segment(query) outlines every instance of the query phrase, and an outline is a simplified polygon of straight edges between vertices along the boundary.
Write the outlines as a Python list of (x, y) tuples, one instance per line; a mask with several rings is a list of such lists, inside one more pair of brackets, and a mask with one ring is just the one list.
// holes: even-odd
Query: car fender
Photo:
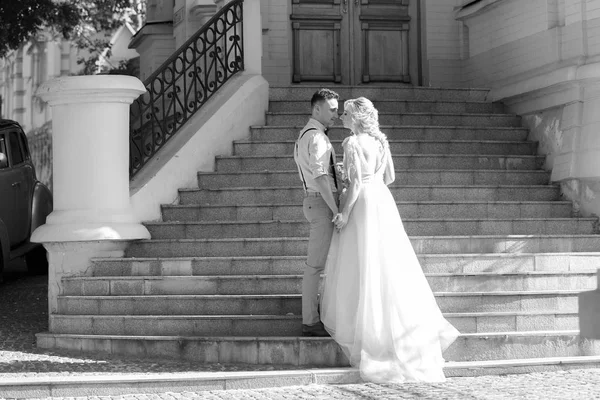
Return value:
[(3, 259), (3, 265), (8, 265), (10, 258), (10, 240), (8, 235), (8, 231), (5, 224), (1, 218), (0, 221), (0, 255)]
[(45, 185), (40, 182), (37, 182), (34, 189), (32, 204), (31, 233), (32, 233), (40, 226), (45, 224), (46, 218), (53, 210), (53, 200), (51, 192)]

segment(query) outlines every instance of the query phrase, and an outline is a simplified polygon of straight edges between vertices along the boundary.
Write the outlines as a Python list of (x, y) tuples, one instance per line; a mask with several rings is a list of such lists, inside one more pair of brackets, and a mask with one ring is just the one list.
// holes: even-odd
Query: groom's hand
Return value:
[(334, 223), (334, 225), (337, 225), (337, 223), (340, 217), (341, 217), (341, 213), (336, 213), (338, 214), (335, 214), (332, 220), (332, 223)]
[(335, 194), (331, 191), (331, 187), (327, 175), (322, 175), (316, 178), (315, 177), (315, 182), (323, 199), (329, 207), (334, 214), (339, 212), (337, 201), (337, 193)]

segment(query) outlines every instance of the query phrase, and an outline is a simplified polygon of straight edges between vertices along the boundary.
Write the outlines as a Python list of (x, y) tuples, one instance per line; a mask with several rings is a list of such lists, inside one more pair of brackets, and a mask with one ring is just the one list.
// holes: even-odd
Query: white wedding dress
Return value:
[(353, 366), (359, 368), (363, 380), (377, 383), (415, 381), (444, 381), (442, 352), (456, 339), (459, 333), (442, 315), (405, 231), (395, 202), (383, 179), (387, 166), (393, 171), (393, 163), (389, 150), (384, 148), (376, 138), (366, 135), (348, 137), (344, 143), (344, 168), (350, 181), (361, 179), (359, 193), (346, 226), (338, 233), (334, 233), (325, 269), (325, 278), (321, 300), (321, 319), (326, 329), (340, 346)]

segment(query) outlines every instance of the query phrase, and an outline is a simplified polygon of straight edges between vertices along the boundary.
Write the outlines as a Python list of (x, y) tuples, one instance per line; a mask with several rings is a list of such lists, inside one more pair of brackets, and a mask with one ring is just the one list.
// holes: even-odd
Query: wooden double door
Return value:
[(291, 18), (293, 37), (293, 82), (328, 82), (349, 85), (354, 85), (381, 82), (410, 82), (409, 63), (409, 33), (411, 22), (409, 11), (409, 0), (292, 0), (292, 11)]

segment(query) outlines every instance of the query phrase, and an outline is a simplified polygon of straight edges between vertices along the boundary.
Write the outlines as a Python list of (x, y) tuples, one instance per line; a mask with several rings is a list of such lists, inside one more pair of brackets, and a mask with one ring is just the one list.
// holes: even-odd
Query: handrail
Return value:
[(233, 0), (220, 9), (202, 28), (191, 37), (144, 82), (147, 92), (133, 102), (130, 109), (130, 159), (129, 166), (130, 180), (155, 155), (225, 82), (237, 73), (244, 70), (243, 21), (243, 0)]

